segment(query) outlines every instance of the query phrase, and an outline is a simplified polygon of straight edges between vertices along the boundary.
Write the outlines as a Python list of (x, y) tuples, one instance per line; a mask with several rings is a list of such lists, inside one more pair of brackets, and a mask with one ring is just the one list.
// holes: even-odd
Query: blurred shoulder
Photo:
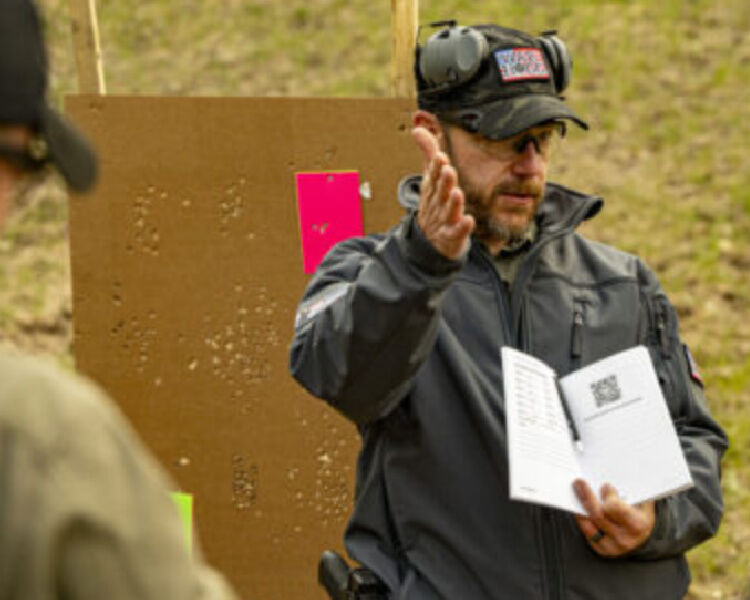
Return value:
[(1, 348), (0, 353), (0, 429), (14, 431), (40, 447), (50, 449), (64, 439), (82, 432), (103, 432), (123, 428), (123, 420), (117, 408), (94, 383), (55, 364), (49, 359), (29, 356), (9, 348)]

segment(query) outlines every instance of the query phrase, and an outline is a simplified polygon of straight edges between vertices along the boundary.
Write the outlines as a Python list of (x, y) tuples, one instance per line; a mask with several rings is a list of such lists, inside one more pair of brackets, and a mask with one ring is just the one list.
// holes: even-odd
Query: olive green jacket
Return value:
[(170, 486), (167, 478), (112, 402), (90, 383), (34, 359), (1, 352), (0, 357), (0, 558), (0, 599), (149, 599), (229, 599), (236, 598), (222, 577), (203, 564), (196, 546), (191, 557), (184, 539), (177, 512), (168, 492)]

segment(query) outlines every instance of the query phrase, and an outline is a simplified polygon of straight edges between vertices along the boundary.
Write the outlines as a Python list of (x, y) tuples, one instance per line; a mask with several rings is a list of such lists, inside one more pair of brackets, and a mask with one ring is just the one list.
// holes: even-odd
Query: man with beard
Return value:
[[(226, 581), (203, 563), (197, 545), (191, 554), (175, 507), (169, 495), (170, 482), (109, 398), (92, 384), (39, 360), (3, 349), (0, 353), (0, 597), (7, 600), (98, 600), (235, 599)], [(47, 61), (38, 14), (30, 0), (0, 0), (0, 227), (4, 222), (21, 180), (42, 169), (56, 167), (72, 190), (83, 193), (94, 185), (98, 166), (94, 151), (73, 124), (46, 104)]]
[[(684, 551), (715, 534), (723, 511), (718, 467), (728, 440), (707, 409), (700, 378), (678, 334), (676, 315), (653, 274), (638, 258), (580, 237), (574, 228), (600, 211), (603, 201), (545, 180), (555, 140), (564, 133), (566, 121), (587, 126), (559, 97), (569, 80), (571, 63), (563, 42), (551, 33), (536, 37), (498, 26), (459, 27), (450, 22), (417, 52), (418, 110), (415, 114), (413, 135), (427, 165), (422, 177), (402, 182), (400, 202), (413, 210), (389, 233), (344, 241), (327, 255), (309, 285), (299, 307), (290, 360), (292, 375), (311, 392), (327, 401), (357, 425), (362, 436), (354, 511), (346, 532), (348, 554), (380, 576), (394, 598), (463, 600), (580, 598), (673, 599), (685, 595), (690, 579)], [(584, 481), (570, 482), (587, 513), (585, 517), (509, 499), (501, 346), (510, 345), (542, 359), (561, 376), (619, 351), (642, 344), (650, 350), (695, 486), (666, 498), (633, 506), (621, 499), (612, 484), (595, 491)]]

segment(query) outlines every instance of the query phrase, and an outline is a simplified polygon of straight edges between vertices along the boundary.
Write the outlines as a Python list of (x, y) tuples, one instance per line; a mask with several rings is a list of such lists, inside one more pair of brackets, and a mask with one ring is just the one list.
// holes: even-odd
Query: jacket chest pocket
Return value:
[(596, 294), (590, 293), (573, 296), (569, 317), (569, 358), (570, 370), (575, 370), (635, 344), (637, 337), (637, 311), (618, 310), (617, 305), (609, 304)]
[(605, 357), (638, 344), (641, 321), (640, 301), (637, 288), (630, 280), (603, 286), (560, 287), (529, 295), (525, 309), (528, 341), (525, 346), (555, 369), (560, 376)]

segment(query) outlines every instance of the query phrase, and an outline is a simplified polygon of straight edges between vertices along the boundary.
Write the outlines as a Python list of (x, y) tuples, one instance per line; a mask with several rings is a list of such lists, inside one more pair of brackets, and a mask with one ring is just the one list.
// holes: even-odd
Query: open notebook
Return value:
[[(509, 347), (502, 348), (510, 473), (510, 494), (513, 499), (543, 504), (582, 514), (586, 513), (571, 486), (575, 478), (583, 478), (597, 491), (603, 483), (611, 483), (627, 503), (634, 504), (666, 496), (691, 487), (693, 483), (647, 349), (639, 346), (608, 357), (557, 380), (555, 372), (542, 361)], [(570, 417), (580, 437), (580, 444), (575, 443), (562, 401), (568, 402)]]

